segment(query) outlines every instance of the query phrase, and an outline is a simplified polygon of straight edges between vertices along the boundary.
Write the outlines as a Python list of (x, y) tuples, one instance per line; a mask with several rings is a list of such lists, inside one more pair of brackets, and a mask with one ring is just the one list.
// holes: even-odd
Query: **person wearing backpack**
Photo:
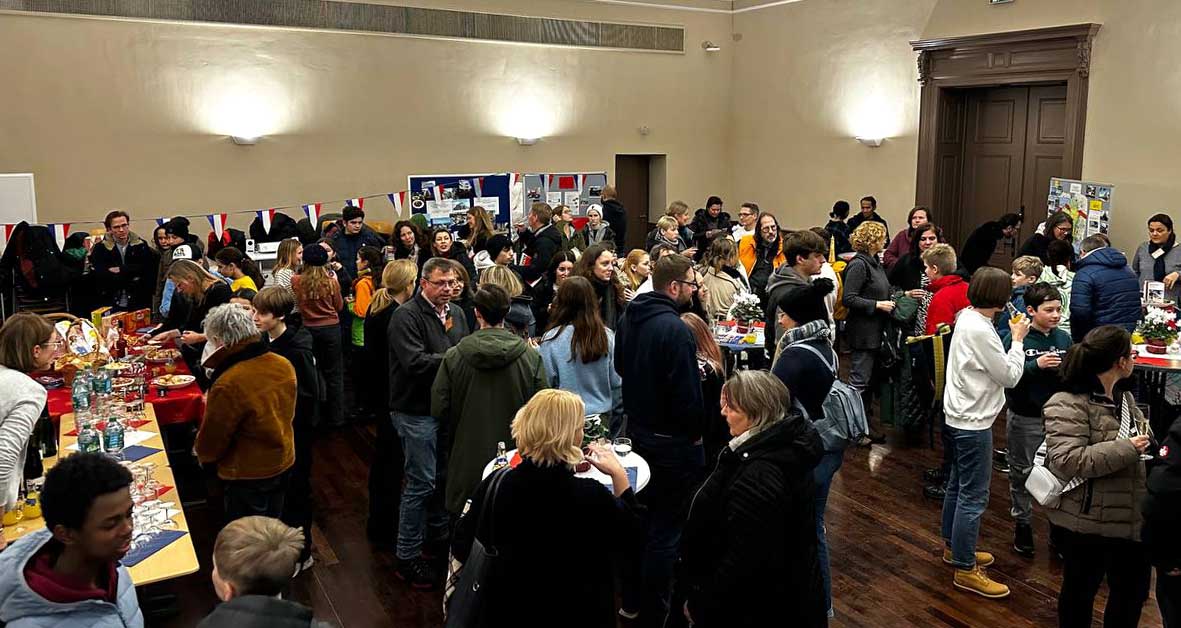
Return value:
[[(813, 424), (822, 423), (839, 418), (826, 415), (825, 406), (836, 381), (836, 355), (829, 340), (830, 328), (824, 316), (823, 294), (816, 290), (797, 290), (783, 294), (777, 305), (777, 323), (784, 331), (780, 341), (772, 372), (785, 384), (797, 406)], [(833, 617), (833, 610), (828, 551), (824, 522), (824, 514), (832, 479), (842, 463), (845, 448), (850, 442), (829, 437), (830, 431), (821, 429), (817, 426), (824, 443), (825, 451), (813, 472), (815, 487), (814, 503), (819, 562), (825, 594), (826, 609), (829, 617)], [(850, 388), (852, 398), (860, 402), (860, 396)]]

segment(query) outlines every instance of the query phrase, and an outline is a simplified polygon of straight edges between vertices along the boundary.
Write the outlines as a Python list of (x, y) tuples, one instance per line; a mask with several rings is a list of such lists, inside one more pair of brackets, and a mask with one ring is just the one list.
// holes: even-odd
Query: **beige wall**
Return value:
[[(667, 188), (694, 204), (712, 193), (727, 194), (730, 126), (729, 103), (730, 51), (706, 56), (699, 46), (702, 39), (728, 40), (730, 15), (556, 0), (474, 1), (451, 3), (476, 10), (686, 26), (686, 54), (622, 52), (307, 31), (0, 14), (0, 71), (5, 103), (0, 125), (0, 172), (35, 172), (40, 220), (100, 219), (108, 207), (125, 207), (138, 217), (279, 206), (403, 190), (407, 174), (516, 170), (613, 169), (616, 152), (667, 153)], [(240, 117), (257, 118), (268, 136), (255, 147), (238, 147), (226, 140)], [(509, 137), (529, 133), (546, 137), (534, 147), (520, 148)], [(636, 131), (642, 124), (652, 129), (646, 138)]]
[[(900, 3), (887, 0), (807, 0), (734, 15), (734, 30), (743, 36), (736, 46), (732, 105), (734, 113), (733, 161), (735, 200), (754, 200), (776, 213), (785, 224), (800, 227), (823, 224), (834, 201), (842, 197), (855, 206), (863, 195), (874, 195), (891, 227), (901, 226), (914, 201), (919, 87), (916, 66), (908, 41), (919, 38), (935, 0), (922, 0)], [(854, 141), (856, 135), (875, 135), (888, 138), (880, 148), (869, 148)]]

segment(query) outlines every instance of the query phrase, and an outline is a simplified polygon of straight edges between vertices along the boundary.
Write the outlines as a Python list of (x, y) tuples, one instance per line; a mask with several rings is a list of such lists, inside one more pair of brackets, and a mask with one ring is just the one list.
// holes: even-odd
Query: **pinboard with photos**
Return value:
[(1069, 214), (1073, 222), (1072, 236), (1074, 248), (1078, 253), (1083, 239), (1093, 234), (1102, 234), (1110, 236), (1109, 231), (1114, 185), (1061, 178), (1050, 178), (1047, 213), (1047, 217), (1059, 211), (1063, 211)]
[(509, 223), (510, 193), (510, 175), (506, 173), (474, 173), (472, 174), (412, 175), (408, 177), (409, 202), (412, 213), (425, 215), (432, 226), (457, 227), (465, 223), (468, 209), (473, 206), (480, 206), (489, 212), (494, 223), (504, 225)]
[(535, 202), (544, 202), (553, 207), (564, 205), (570, 207), (579, 227), (584, 218), (586, 210), (591, 204), (601, 204), (601, 192), (607, 181), (607, 172), (530, 173), (523, 175), (523, 192), (525, 196), (523, 207), (527, 208)]

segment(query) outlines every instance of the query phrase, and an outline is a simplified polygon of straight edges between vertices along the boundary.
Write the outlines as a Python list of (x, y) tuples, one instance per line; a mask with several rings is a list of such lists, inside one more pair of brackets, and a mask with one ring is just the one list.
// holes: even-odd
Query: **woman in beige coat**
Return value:
[(1136, 627), (1150, 585), (1150, 560), (1145, 546), (1140, 541), (1140, 503), (1145, 494), (1145, 468), (1139, 457), (1148, 447), (1149, 435), (1131, 436), (1141, 415), (1129, 393), (1116, 389), (1116, 383), (1132, 375), (1135, 356), (1128, 332), (1115, 326), (1103, 326), (1090, 331), (1081, 343), (1070, 348), (1062, 368), (1067, 392), (1056, 393), (1044, 407), (1048, 468), (1064, 483), (1079, 477), (1084, 482), (1062, 495), (1060, 506), (1047, 512), (1051, 522), (1064, 529), (1061, 547), (1064, 556), (1063, 581), (1058, 604), (1060, 628), (1090, 627), (1095, 595), (1105, 576), (1110, 590), (1104, 614), (1104, 627)]
[(749, 286), (738, 262), (737, 245), (726, 236), (714, 240), (707, 250), (698, 269), (703, 277), (702, 283), (708, 289), (708, 296), (703, 305), (713, 321), (727, 314), (737, 294), (749, 292)]

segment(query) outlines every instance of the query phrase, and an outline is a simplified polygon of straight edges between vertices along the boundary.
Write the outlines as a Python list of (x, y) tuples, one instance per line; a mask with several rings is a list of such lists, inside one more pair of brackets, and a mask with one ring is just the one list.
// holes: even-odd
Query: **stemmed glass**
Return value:
[[(1151, 439), (1149, 415), (1150, 411), (1149, 405), (1143, 404), (1137, 404), (1137, 408), (1141, 411), (1134, 417), (1134, 422), (1136, 435), (1149, 435)], [(1139, 455), (1140, 461), (1149, 461), (1154, 459), (1154, 456), (1146, 452)]]

